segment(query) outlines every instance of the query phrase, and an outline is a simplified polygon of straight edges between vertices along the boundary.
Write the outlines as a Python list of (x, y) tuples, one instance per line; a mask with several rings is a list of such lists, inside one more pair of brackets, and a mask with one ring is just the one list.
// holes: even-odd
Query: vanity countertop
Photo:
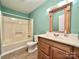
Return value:
[(61, 37), (59, 38), (52, 36), (44, 34), (40, 34), (42, 35), (38, 35), (38, 37), (42, 37), (47, 39), (50, 40), (51, 40), (62, 43), (76, 47), (78, 47), (79, 49), (79, 39), (73, 39), (75, 38), (71, 39), (63, 37), (65, 38), (63, 40)]

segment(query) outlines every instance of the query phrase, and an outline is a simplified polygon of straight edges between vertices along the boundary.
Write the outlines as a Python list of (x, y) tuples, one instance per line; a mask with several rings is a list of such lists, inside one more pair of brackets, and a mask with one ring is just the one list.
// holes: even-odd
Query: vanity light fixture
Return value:
[(74, 4), (78, 1), (75, 0), (63, 0), (67, 2), (65, 3), (69, 3), (72, 2)]
[(74, 0), (66, 0), (68, 3), (76, 1)]
[(51, 9), (51, 7), (50, 9), (49, 7), (46, 11), (47, 11), (48, 14)]
[(57, 7), (57, 5), (53, 6), (49, 8), (47, 10), (46, 9), (47, 13), (50, 13), (48, 12), (52, 10), (52, 9)]
[(66, 4), (66, 1), (65, 0), (60, 2), (57, 4), (57, 7), (60, 7)]
[(73, 2), (73, 4), (77, 2), (74, 0), (65, 0), (63, 1), (62, 1), (57, 4), (58, 6), (59, 7), (60, 7), (68, 3)]
[(29, 2), (27, 3), (34, 2), (39, 2), (41, 0), (21, 0), (24, 2)]
[(11, 20), (17, 20), (15, 18), (11, 18)]

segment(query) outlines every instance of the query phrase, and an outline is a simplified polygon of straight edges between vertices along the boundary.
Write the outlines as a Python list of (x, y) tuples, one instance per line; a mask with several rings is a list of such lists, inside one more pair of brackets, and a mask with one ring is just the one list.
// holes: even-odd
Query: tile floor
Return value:
[(32, 53), (26, 53), (28, 52), (24, 49), (21, 49), (21, 50), (11, 53), (7, 55), (1, 57), (3, 58), (0, 59), (37, 59), (37, 54), (38, 56), (37, 52), (38, 51), (36, 51)]

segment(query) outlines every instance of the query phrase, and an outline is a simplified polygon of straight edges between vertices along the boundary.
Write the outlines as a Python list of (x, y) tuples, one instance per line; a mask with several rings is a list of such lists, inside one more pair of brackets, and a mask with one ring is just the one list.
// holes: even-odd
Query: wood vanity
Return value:
[[(65, 36), (62, 40), (60, 37), (60, 39), (56, 37), (54, 38), (55, 35), (52, 36), (52, 34), (49, 35), (49, 34), (43, 37), (41, 36), (38, 37), (38, 59), (79, 59), (79, 41), (77, 38), (76, 40), (74, 39), (69, 38), (71, 39), (66, 38), (65, 40)], [(69, 3), (60, 7), (57, 7), (49, 11), (49, 16), (50, 18), (49, 23), (50, 21), (49, 25), (50, 24), (49, 28), (50, 26), (49, 31), (49, 32), (53, 32), (53, 28), (52, 23), (53, 25), (52, 20), (53, 22), (52, 14), (53, 16), (55, 12), (56, 13), (62, 10), (64, 10), (65, 19), (65, 23), (64, 26), (65, 26), (63, 31), (59, 31), (59, 32), (63, 32), (65, 34), (70, 33), (70, 26), (71, 12), (72, 3)], [(61, 34), (60, 36), (62, 36)]]
[(57, 41), (47, 39), (49, 38), (41, 37), (39, 35), (38, 40), (38, 59), (79, 59), (79, 47), (77, 47), (70, 45), (59, 42)]

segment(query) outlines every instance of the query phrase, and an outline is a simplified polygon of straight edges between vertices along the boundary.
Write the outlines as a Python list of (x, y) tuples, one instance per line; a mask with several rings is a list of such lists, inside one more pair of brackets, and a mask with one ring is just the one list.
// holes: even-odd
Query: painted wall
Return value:
[[(2, 12), (3, 14), (3, 15), (16, 17), (17, 18), (21, 18), (23, 17), (30, 18), (28, 16), (28, 14), (24, 13), (11, 9), (4, 6), (1, 6), (1, 10)], [(7, 14), (3, 13), (4, 12), (10, 13), (11, 14)], [(15, 16), (15, 15), (22, 16), (22, 17), (19, 17)], [(13, 15), (9, 15), (12, 14), (15, 14)], [(26, 18), (24, 18), (24, 19), (25, 19)]]
[[(45, 3), (31, 13), (29, 14), (25, 14), (11, 9), (7, 8), (3, 6), (2, 7), (2, 11), (3, 11), (17, 15), (19, 15), (25, 17), (30, 17), (34, 19), (34, 34), (41, 34), (46, 32), (49, 31), (49, 17), (46, 11), (48, 8), (58, 3), (59, 2), (63, 0), (57, 0), (53, 1), (51, 0), (47, 0)], [(75, 0), (76, 3), (74, 4), (72, 8), (72, 12), (71, 25), (71, 32), (74, 33), (78, 33), (79, 31), (79, 26), (77, 25), (79, 25), (78, 21), (79, 23), (79, 16), (78, 18), (79, 13), (78, 9), (79, 11), (79, 0)], [(57, 27), (56, 25), (55, 27)], [(14, 15), (14, 17), (15, 17), (15, 16)]]
[[(0, 13), (0, 36), (1, 34), (1, 11)], [(1, 54), (1, 35), (0, 37), (0, 56)]]
[(74, 4), (72, 8), (72, 12), (71, 25), (71, 32), (74, 33), (79, 33), (79, 0), (74, 0)]
[(1, 3), (0, 5), (0, 12), (1, 10)]
[(49, 31), (49, 17), (47, 12), (46, 11), (48, 8), (52, 6), (61, 1), (63, 0), (47, 0), (45, 3), (31, 13), (30, 12), (30, 17), (34, 19), (34, 34), (36, 35), (37, 34), (41, 34)]
[[(29, 15), (27, 13), (23, 13), (12, 9), (6, 7), (1, 4), (1, 0), (0, 1), (0, 11), (2, 11), (2, 12), (3, 15), (14, 17), (19, 18), (25, 19), (29, 19)], [(9, 15), (11, 14), (15, 14), (13, 15)], [(17, 17), (19, 16), (23, 16), (21, 17)], [(9, 14), (5, 14), (8, 13), (11, 13)], [(5, 13), (3, 13), (3, 12), (7, 12)], [(16, 16), (17, 14), (18, 16)]]
[[(34, 19), (34, 34), (36, 35), (37, 34), (41, 34), (46, 32), (49, 31), (49, 19), (48, 15), (46, 11), (46, 9), (56, 4), (61, 1), (63, 0), (58, 1), (60, 0), (55, 0), (54, 2), (51, 0), (50, 1), (48, 0), (48, 1), (35, 10), (31, 13), (30, 12), (30, 17)], [(79, 10), (78, 12), (79, 8), (79, 0), (75, 0), (76, 3), (75, 3), (72, 8), (72, 12), (71, 15), (72, 13), (71, 24), (71, 33), (78, 33), (79, 31), (79, 15), (78, 17), (79, 13)], [(57, 24), (56, 28), (58, 26)], [(56, 24), (55, 23), (55, 25), (56, 25)]]
[(0, 12), (1, 10), (1, 0), (0, 1)]

